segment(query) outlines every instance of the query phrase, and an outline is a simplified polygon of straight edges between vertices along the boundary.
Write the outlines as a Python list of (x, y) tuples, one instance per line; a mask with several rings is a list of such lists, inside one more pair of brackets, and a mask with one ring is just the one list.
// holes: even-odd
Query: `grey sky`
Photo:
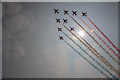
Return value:
[[(55, 77), (59, 78), (60, 77), (65, 77), (72, 78), (70, 77), (89, 78), (100, 78), (104, 77), (88, 63), (83, 59), (74, 51), (66, 44), (65, 45), (64, 41), (60, 41), (58, 36), (64, 34), (58, 32), (56, 27), (62, 27), (65, 32), (70, 36), (72, 35), (66, 31), (60, 24), (56, 24), (55, 19), (55, 18), (59, 18), (61, 19), (65, 18), (69, 19), (68, 22), (67, 26), (74, 26), (76, 30), (81, 29), (67, 16), (63, 15), (63, 11), (64, 9), (68, 9), (70, 13), (70, 15), (72, 14), (71, 10), (77, 10), (79, 15), (81, 16), (81, 11), (83, 11), (87, 12), (89, 18), (95, 22), (95, 23), (110, 39), (114, 44), (118, 46), (118, 7), (117, 3), (51, 3), (47, 2), (49, 3), (3, 3), (3, 77), (14, 77), (12, 78), (19, 77), (42, 78)], [(86, 33), (83, 37), (92, 45), (97, 46), (96, 49), (109, 59), (99, 47), (94, 43)], [(56, 15), (53, 10), (54, 8), (58, 8), (60, 10), (60, 14)], [(95, 29), (98, 34), (98, 32), (90, 23), (86, 18), (81, 18), (85, 21), (94, 29)], [(84, 28), (92, 34), (88, 28), (78, 19), (75, 17), (84, 27)], [(89, 52), (81, 43), (77, 41), (83, 48)], [(69, 42), (75, 47), (72, 42), (68, 41), (70, 40), (66, 38), (64, 39)], [(77, 48), (85, 57), (84, 52), (83, 52)], [(110, 60), (109, 61), (117, 67), (117, 65), (115, 64)], [(95, 36), (94, 37), (102, 44)], [(92, 53), (90, 53), (93, 57)]]

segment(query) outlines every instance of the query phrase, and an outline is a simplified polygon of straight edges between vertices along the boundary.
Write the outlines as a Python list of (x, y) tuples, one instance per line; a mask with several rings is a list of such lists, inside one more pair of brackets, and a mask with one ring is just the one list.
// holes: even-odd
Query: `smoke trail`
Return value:
[[(112, 48), (111, 49), (109, 45), (107, 45), (107, 43), (102, 39), (101, 38), (92, 28), (89, 28), (91, 27), (86, 24), (88, 23), (86, 23), (78, 16), (77, 16), (89, 29), (102, 41), (109, 49), (110, 50), (119, 58), (120, 58), (120, 57)], [(107, 50), (107, 53), (114, 61), (120, 65), (120, 64)]]
[(114, 78), (117, 80), (119, 80), (115, 77), (117, 76), (115, 76), (110, 72), (103, 66), (96, 60), (90, 55), (81, 47), (72, 39), (65, 33), (62, 31), (65, 36), (67, 37), (75, 44), (83, 51), (94, 61), (100, 66), (107, 72)]
[(87, 17), (87, 18), (97, 29), (108, 41), (111, 45), (112, 43), (112, 45), (120, 54), (120, 51), (110, 40), (98, 27)]
[(90, 50), (93, 54), (105, 64), (112, 70), (117, 74), (119, 74), (120, 75), (119, 71), (106, 60), (103, 56), (99, 54), (95, 54), (85, 43), (81, 40), (73, 33), (63, 24), (62, 25), (73, 35), (83, 44)]
[(110, 80), (113, 80), (111, 79), (102, 71), (98, 68), (92, 63), (82, 55), (74, 48), (66, 41), (64, 40), (65, 43), (69, 46), (76, 52), (83, 58), (96, 69), (107, 78)]
[(70, 16), (72, 19), (72, 21), (73, 19), (75, 23), (76, 22), (79, 26), (80, 27), (93, 39), (105, 52), (109, 55), (109, 52), (98, 43), (95, 39), (96, 38), (94, 38), (82, 27), (74, 18)]
[[(70, 16), (75, 23), (79, 25), (79, 27), (80, 27), (93, 39), (103, 50), (107, 53), (106, 49), (103, 48), (91, 35), (78, 23), (74, 18)], [(115, 70), (113, 71), (120, 75), (120, 72), (115, 69), (106, 59), (101, 56), (100, 57), (106, 61), (104, 63), (106, 64), (107, 62), (107, 66), (111, 66), (109, 68), (113, 70)]]

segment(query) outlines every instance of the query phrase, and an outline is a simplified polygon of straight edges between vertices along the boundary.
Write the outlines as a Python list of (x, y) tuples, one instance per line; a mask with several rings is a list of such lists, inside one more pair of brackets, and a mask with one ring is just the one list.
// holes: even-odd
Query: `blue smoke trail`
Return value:
[(102, 74), (108, 79), (111, 80), (113, 79), (111, 79), (102, 71), (98, 68), (92, 63), (82, 55), (74, 48), (67, 42), (64, 40), (64, 42), (68, 45), (76, 52), (89, 63)]
[(75, 44), (83, 51), (93, 60), (100, 66), (107, 72), (114, 78), (117, 80), (119, 80), (110, 72), (103, 66), (96, 60), (91, 56), (81, 47), (72, 39), (65, 33), (62, 31), (63, 34), (67, 37)]
[(98, 68), (92, 63), (82, 55), (74, 48), (66, 41), (64, 39), (64, 42), (68, 45), (76, 52), (89, 63), (102, 74), (107, 78), (110, 80), (113, 80), (111, 79), (102, 71)]

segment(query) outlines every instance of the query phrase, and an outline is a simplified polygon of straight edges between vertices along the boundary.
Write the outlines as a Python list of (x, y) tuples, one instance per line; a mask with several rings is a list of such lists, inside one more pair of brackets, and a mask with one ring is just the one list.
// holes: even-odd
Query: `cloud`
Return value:
[[(39, 65), (43, 67), (44, 67), (43, 70), (45, 72), (41, 73), (44, 75), (40, 76), (41, 77), (46, 77), (44, 78), (48, 77), (52, 77), (56, 78), (65, 77), (67, 76), (70, 70), (70, 66), (69, 61), (68, 59), (66, 49), (62, 46), (66, 46), (63, 44), (58, 44), (58, 45), (53, 47), (49, 46), (45, 47), (44, 48), (42, 52), (41, 57), (40, 56), (38, 60), (38, 57), (36, 60), (38, 64)], [(46, 72), (45, 74), (42, 73)]]
[(28, 13), (28, 16), (26, 16), (26, 12), (24, 12), (19, 14), (18, 14), (14, 16), (11, 18), (9, 18), (5, 19), (4, 23), (5, 29), (6, 30), (10, 33), (13, 34), (18, 32), (23, 29), (31, 29), (32, 25), (31, 27), (32, 24), (30, 19), (29, 16), (30, 15), (32, 14)]
[(3, 42), (4, 40), (3, 46), (4, 44), (3, 48), (3, 52), (7, 55), (5, 56), (13, 57), (17, 58), (21, 56), (25, 56), (25, 51), (24, 46), (21, 45), (21, 41), (18, 40), (17, 37), (22, 36), (26, 35), (25, 34), (30, 32), (33, 28), (33, 26), (34, 16), (28, 9), (28, 11), (24, 9), (20, 3), (4, 3), (3, 6)]
[(8, 3), (4, 5), (5, 9), (6, 9), (5, 12), (8, 16), (13, 16), (17, 14), (19, 14), (20, 11), (22, 11), (22, 5), (19, 4), (21, 3)]
[[(105, 78), (102, 74), (91, 65), (85, 60), (81, 57), (80, 58), (76, 58), (74, 61), (74, 74), (75, 76), (73, 77), (78, 78), (85, 78), (83, 77), (90, 78)], [(86, 58), (90, 61), (91, 63), (91, 59)], [(89, 72), (90, 72), (90, 73), (89, 74)], [(91, 73), (92, 73), (92, 74), (91, 75)]]
[[(24, 46), (22, 46), (18, 44), (14, 44), (13, 48), (12, 53), (15, 53), (15, 56), (16, 58), (20, 56), (24, 56), (25, 55), (25, 51), (23, 47)], [(17, 56), (16, 54), (17, 52)]]
[(10, 58), (16, 58), (16, 59), (21, 56), (25, 56), (25, 51), (24, 47), (19, 44), (19, 43), (15, 41), (10, 40), (8, 41), (3, 41), (3, 52), (4, 56), (6, 56), (8, 58), (12, 57)]
[(83, 67), (87, 66), (87, 62), (80, 57), (80, 58), (75, 59), (74, 62), (74, 71), (75, 77), (79, 78), (80, 77), (84, 77), (84, 75), (85, 75), (87, 70), (89, 69), (87, 67), (86, 69)]

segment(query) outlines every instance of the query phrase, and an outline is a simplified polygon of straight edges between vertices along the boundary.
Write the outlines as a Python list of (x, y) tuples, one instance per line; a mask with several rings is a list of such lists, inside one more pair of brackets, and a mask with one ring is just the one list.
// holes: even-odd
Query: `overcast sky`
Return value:
[[(68, 31), (64, 29), (61, 25), (56, 23), (55, 18), (57, 18), (64, 19), (62, 18), (68, 19), (68, 24), (66, 24), (68, 27), (71, 26), (75, 27), (75, 31), (80, 30), (82, 29), (70, 19), (69, 16), (63, 15), (63, 10), (69, 10), (69, 14), (72, 15), (72, 10), (78, 11), (78, 15), (81, 17), (82, 13), (80, 12), (83, 11), (87, 12), (88, 17), (105, 33), (116, 46), (118, 46), (118, 5), (116, 2), (112, 3), (78, 3), (80, 2), (74, 3), (39, 3), (31, 3), (25, 2), (27, 3), (3, 3), (3, 35), (3, 77), (12, 78), (22, 78), (49, 78), (53, 77), (58, 78), (65, 78), (63, 77), (72, 78), (76, 78), (74, 77), (81, 78), (103, 78), (104, 76), (95, 69), (87, 62), (82, 58), (63, 41), (60, 41), (58, 36), (60, 35), (64, 36), (65, 40), (67, 41), (73, 46), (82, 54), (86, 56), (83, 51), (78, 48), (68, 39), (61, 33), (57, 31), (57, 27), (62, 27), (64, 32), (68, 34), (69, 36), (73, 37)], [(104, 56), (117, 68), (117, 65), (113, 63), (105, 53), (102, 49), (96, 45), (92, 39), (85, 33), (84, 34), (83, 38), (84, 38), (93, 46)], [(75, 19), (79, 21), (82, 26), (89, 32), (93, 35), (98, 42), (108, 50), (96, 36), (92, 34), (90, 30), (76, 17), (74, 17)], [(88, 18), (83, 17), (82, 19), (96, 31), (101, 36), (100, 34), (94, 27), (87, 19)], [(97, 58), (93, 55), (92, 55), (86, 47), (76, 40), (75, 40), (80, 46), (88, 52), (95, 58)], [(59, 9), (60, 14), (54, 14), (53, 8)], [(93, 61), (87, 57), (92, 63)], [(101, 64), (103, 63), (98, 60)], [(102, 38), (105, 40), (103, 37)], [(103, 65), (106, 67), (104, 64)]]

